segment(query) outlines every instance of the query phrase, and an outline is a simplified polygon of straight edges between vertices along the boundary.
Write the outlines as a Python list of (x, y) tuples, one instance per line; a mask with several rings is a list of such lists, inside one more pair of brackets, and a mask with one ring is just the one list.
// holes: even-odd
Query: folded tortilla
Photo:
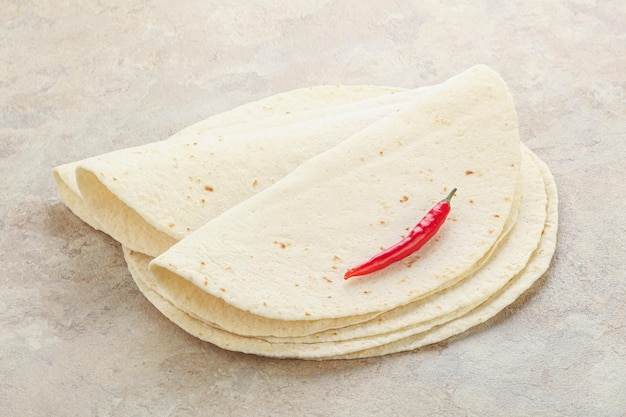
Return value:
[[(151, 269), (163, 290), (178, 304), (194, 303), (194, 312), (219, 300), (246, 314), (277, 321), (342, 319), (388, 311), (447, 288), (476, 268), (501, 236), (517, 195), (521, 156), (516, 114), (511, 96), (499, 74), (481, 65), (471, 69), (417, 98), (401, 110), (360, 131), (329, 150), (303, 163), (276, 184), (215, 218), (155, 259)], [(368, 258), (382, 246), (394, 245), (451, 187), (458, 187), (451, 215), (436, 237), (417, 254), (380, 272), (345, 282), (342, 275), (348, 268)], [(203, 318), (226, 330), (234, 330), (243, 320), (232, 311)]]
[[(352, 326), (314, 334), (306, 338), (270, 338), (248, 337), (228, 332), (209, 324), (169, 302), (155, 290), (154, 279), (148, 268), (149, 257), (138, 253), (125, 250), (125, 255), (130, 267), (133, 277), (142, 291), (160, 311), (182, 328), (202, 339), (228, 349), (267, 356), (309, 359), (341, 358), (373, 356), (413, 349), (415, 344), (423, 340), (433, 343), (454, 335), (466, 329), (467, 324), (488, 318), (487, 313), (478, 316), (472, 312), (476, 307), (493, 315), (510, 303), (542, 274), (549, 264), (556, 240), (556, 197), (554, 184), (550, 175), (529, 150), (525, 149), (523, 201), (517, 223), (505, 243), (489, 264), (458, 285), (428, 298), (380, 315), (372, 320)], [(494, 303), (494, 293), (507, 292), (507, 297)], [(547, 184), (549, 195), (545, 195)], [(518, 295), (511, 296), (512, 291)]]
[[(178, 132), (170, 138), (175, 140), (200, 139), (205, 135), (218, 130), (242, 130), (252, 126), (251, 121), (260, 122), (262, 126), (277, 126), (288, 121), (311, 117), (314, 112), (330, 108), (341, 109), (345, 105), (386, 95), (387, 104), (393, 103), (392, 94), (404, 91), (400, 88), (376, 86), (338, 86), (319, 86), (304, 88), (278, 94), (256, 101), (241, 105), (232, 110), (209, 117)], [(88, 224), (98, 230), (103, 229), (85, 204), (78, 186), (75, 173), (77, 167), (84, 164), (88, 170), (90, 159), (107, 159), (114, 161), (119, 152), (111, 152), (102, 155), (61, 165), (54, 168), (53, 173), (62, 200), (71, 211)], [(167, 140), (156, 144), (152, 143), (130, 149), (120, 150), (121, 154), (147, 151), (155, 146), (160, 148)], [(112, 176), (118, 172), (114, 167)]]

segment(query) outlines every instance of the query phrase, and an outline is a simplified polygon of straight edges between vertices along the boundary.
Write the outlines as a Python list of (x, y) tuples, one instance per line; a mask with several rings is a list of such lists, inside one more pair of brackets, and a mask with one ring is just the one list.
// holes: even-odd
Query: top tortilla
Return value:
[[(176, 283), (190, 282), (203, 292), (207, 303), (214, 297), (243, 312), (273, 320), (309, 320), (332, 319), (378, 313), (406, 304), (452, 285), (477, 266), (502, 235), (516, 198), (521, 158), (516, 114), (512, 98), (499, 75), (481, 64), (422, 94), (406, 106), (305, 163), (271, 187), (220, 215), (154, 260), (152, 271), (171, 297), (185, 296)], [(458, 187), (451, 215), (436, 237), (413, 257), (378, 273), (344, 282), (343, 275), (346, 269), (369, 258), (383, 246), (391, 246), (453, 187)], [(217, 324), (226, 331), (235, 318), (224, 315)]]

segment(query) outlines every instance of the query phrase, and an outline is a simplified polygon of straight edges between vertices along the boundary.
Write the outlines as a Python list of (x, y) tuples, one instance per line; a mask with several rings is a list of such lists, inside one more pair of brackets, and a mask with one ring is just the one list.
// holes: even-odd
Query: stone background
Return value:
[[(626, 148), (626, 10), (623, 0), (513, 1), (306, 0), (284, 1), (64, 1), (0, 0), (0, 363), (0, 416), (504, 416), (626, 416), (626, 280), (625, 276)], [(477, 63), (486, 63), (500, 72), (513, 92), (519, 112), (522, 138), (553, 170), (560, 192), (560, 225), (558, 249), (550, 271), (525, 296), (490, 322), (452, 340), (413, 352), (366, 360), (323, 362), (272, 360), (225, 351), (187, 335), (162, 317), (135, 288), (116, 242), (80, 222), (59, 201), (50, 169), (55, 165), (124, 147), (164, 139), (189, 124), (242, 103), (293, 88), (319, 84), (382, 84), (408, 88), (439, 82)]]

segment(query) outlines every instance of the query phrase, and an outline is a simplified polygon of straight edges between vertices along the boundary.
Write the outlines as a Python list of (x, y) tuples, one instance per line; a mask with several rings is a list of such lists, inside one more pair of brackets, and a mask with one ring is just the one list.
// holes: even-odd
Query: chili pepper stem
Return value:
[(453, 188), (449, 194), (442, 200), (441, 201), (441, 202), (445, 202), (449, 204), (450, 204), (452, 198), (457, 190), (457, 188)]

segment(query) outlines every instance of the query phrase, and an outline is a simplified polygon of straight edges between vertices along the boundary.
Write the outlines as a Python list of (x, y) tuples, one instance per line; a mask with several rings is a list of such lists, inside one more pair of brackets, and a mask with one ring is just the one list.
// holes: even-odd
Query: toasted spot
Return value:
[(258, 181), (256, 178), (252, 183), (252, 187), (255, 188), (258, 186)]
[(367, 291), (363, 291), (363, 294), (368, 295), (372, 292), (369, 290), (365, 290)]
[(377, 153), (381, 156), (384, 156), (384, 151), (380, 150), (382, 151), (380, 151)]
[(337, 261), (337, 262), (341, 261), (341, 258), (339, 256), (335, 255), (333, 257), (333, 261)]
[(214, 190), (214, 188), (212, 186), (206, 185), (204, 186), (204, 190), (211, 192), (215, 191)]
[(281, 242), (276, 241), (272, 242), (276, 245), (278, 245), (282, 248), (280, 249), (285, 249), (289, 244)]
[(467, 176), (474, 174), (474, 171), (468, 170), (466, 170), (465, 173), (465, 175), (469, 175)]
[(416, 256), (407, 260), (405, 264), (408, 268), (411, 268), (414, 263), (420, 259), (420, 256)]
[(325, 276), (323, 277), (324, 281), (325, 281), (329, 283), (332, 283), (332, 280), (329, 278)]
[(446, 119), (441, 116), (437, 115), (436, 117), (435, 115), (435, 123), (446, 126), (448, 126), (452, 125), (452, 122)]
[(409, 197), (407, 195), (403, 195), (403, 197), (399, 200), (401, 203), (405, 202), (409, 200)]
[(474, 204), (474, 200), (470, 199), (469, 202), (470, 204)]
[(174, 228), (175, 226), (175, 224), (173, 223), (169, 223), (168, 226), (170, 228)]
[(267, 302), (263, 302), (263, 306), (265, 307), (269, 307), (268, 306)]
[(312, 315), (310, 313), (306, 312), (305, 311), (305, 316), (309, 317)]
[(204, 266), (206, 265), (205, 261), (200, 261), (200, 263), (203, 267)]
[(496, 214), (493, 215), (494, 218), (499, 218), (500, 216), (500, 215), (496, 213)]

